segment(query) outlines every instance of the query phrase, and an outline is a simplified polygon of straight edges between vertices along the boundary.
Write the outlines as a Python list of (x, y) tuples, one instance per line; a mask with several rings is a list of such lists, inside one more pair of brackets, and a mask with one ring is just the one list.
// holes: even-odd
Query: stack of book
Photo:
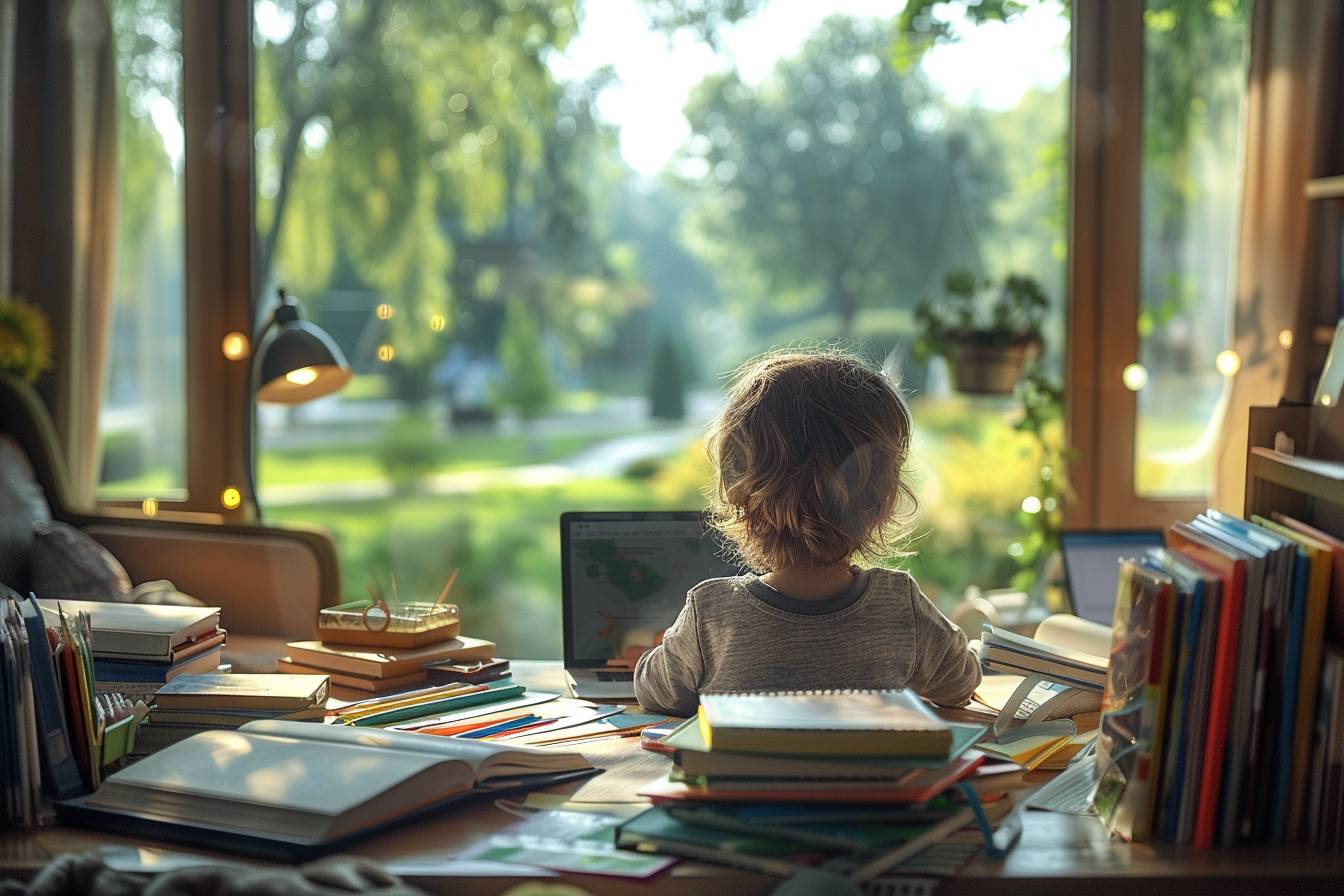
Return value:
[(146, 699), (166, 683), (183, 674), (213, 672), (219, 668), (227, 634), (220, 626), (220, 609), (215, 607), (188, 607), (63, 600), (40, 600), (49, 624), (57, 624), (60, 608), (68, 614), (88, 614), (92, 629), (93, 676), (97, 693), (118, 693)]
[[(624, 846), (785, 874), (791, 866), (824, 864), (858, 882), (870, 879), (855, 869), (868, 866), (873, 875), (916, 855), (979, 820), (1001, 815), (1013, 802), (1003, 795), (987, 814), (972, 788), (955, 788), (980, 766), (985, 756), (971, 747), (986, 731), (984, 726), (944, 722), (914, 695), (904, 691), (833, 691), (703, 695), (698, 715), (677, 727), (656, 745), (675, 759), (672, 775), (641, 790), (656, 808), (621, 828), (618, 841)], [(983, 845), (980, 835), (972, 833), (969, 851), (963, 846), (951, 871)]]
[(147, 755), (203, 731), (236, 729), (249, 722), (270, 719), (320, 721), (325, 717), (329, 686), (326, 675), (252, 674), (189, 674), (176, 677), (155, 694), (146, 725), (141, 728), (135, 750), (136, 755)]
[(1260, 843), (1308, 842), (1331, 850), (1341, 848), (1341, 769), (1344, 765), (1344, 694), (1341, 690), (1341, 628), (1329, 620), (1344, 620), (1344, 542), (1287, 517), (1239, 519), (1212, 510), (1170, 529), (1167, 547), (1122, 563), (1111, 653), (1098, 746), (1099, 781), (1093, 804), (1119, 836), (1140, 839), (1151, 834), (1179, 843), (1205, 847)]
[(1026, 770), (1061, 770), (1096, 739), (1111, 636), (1111, 629), (1064, 613), (1044, 619), (1033, 638), (987, 625), (980, 643), (982, 665), (987, 674), (976, 694), (977, 703), (994, 713), (994, 737), (978, 745), (987, 755), (1019, 764)]
[(450, 604), (390, 604), (362, 600), (322, 610), (319, 622), (319, 640), (289, 642), (288, 655), (278, 661), (278, 671), (301, 674), (322, 674), (330, 676), (333, 694), (343, 699), (357, 699), (415, 687), (428, 682), (427, 665), (446, 663), (493, 663), (492, 680), (503, 679), (508, 665), (493, 659), (497, 645), (489, 641), (461, 636), (457, 606)]

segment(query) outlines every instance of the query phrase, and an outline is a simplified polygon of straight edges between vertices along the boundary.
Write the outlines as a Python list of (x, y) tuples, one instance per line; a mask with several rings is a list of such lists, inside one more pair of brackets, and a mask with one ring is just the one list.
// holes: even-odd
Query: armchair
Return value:
[[(315, 637), (318, 609), (340, 602), (339, 565), (331, 539), (320, 530), (277, 526), (217, 524), (146, 518), (130, 510), (84, 508), (72, 502), (68, 477), (50, 416), (34, 391), (23, 381), (0, 373), (0, 433), (10, 436), (26, 454), (53, 518), (80, 529), (107, 548), (121, 562), (134, 582), (168, 578), (180, 589), (209, 605), (219, 606), (231, 641), (246, 652), (257, 636), (289, 640)], [(24, 508), (0, 507), (0, 516), (26, 512)]]

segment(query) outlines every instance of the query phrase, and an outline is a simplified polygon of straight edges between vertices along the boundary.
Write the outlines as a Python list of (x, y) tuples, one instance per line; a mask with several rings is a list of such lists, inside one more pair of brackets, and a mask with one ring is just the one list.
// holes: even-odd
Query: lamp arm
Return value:
[(276, 315), (272, 312), (258, 330), (252, 342), (252, 350), (248, 360), (246, 379), (243, 392), (244, 448), (244, 468), (246, 479), (246, 500), (251, 502), (256, 522), (261, 522), (262, 516), (255, 473), (256, 437), (255, 406), (256, 379), (263, 340), (277, 323)]

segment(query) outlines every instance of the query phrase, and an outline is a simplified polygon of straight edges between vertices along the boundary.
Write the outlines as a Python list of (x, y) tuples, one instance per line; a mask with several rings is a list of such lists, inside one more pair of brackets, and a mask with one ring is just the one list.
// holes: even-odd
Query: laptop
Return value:
[(1141, 558), (1148, 548), (1165, 546), (1162, 530), (1137, 529), (1116, 531), (1066, 531), (1061, 533), (1061, 551), (1065, 575), (1067, 600), (1071, 614), (1108, 626), (1112, 626), (1119, 579), (1119, 560), (1129, 558)]
[(561, 532), (564, 668), (574, 697), (604, 701), (634, 701), (633, 671), (612, 665), (626, 657), (627, 649), (650, 645), (677, 618), (690, 588), (706, 579), (741, 574), (741, 569), (725, 559), (721, 541), (706, 526), (699, 511), (668, 512), (572, 512), (561, 514)]

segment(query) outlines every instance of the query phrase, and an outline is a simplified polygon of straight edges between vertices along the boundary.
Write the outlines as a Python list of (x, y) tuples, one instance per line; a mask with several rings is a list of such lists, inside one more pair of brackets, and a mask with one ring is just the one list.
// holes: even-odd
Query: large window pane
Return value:
[(1144, 91), (1141, 224), (1140, 366), (1127, 374), (1127, 385), (1139, 387), (1135, 476), (1135, 491), (1146, 498), (1199, 498), (1208, 494), (1218, 406), (1240, 361), (1230, 352), (1232, 282), (1240, 173), (1241, 123), (1246, 77), (1249, 0), (1149, 0), (1144, 11)]
[(100, 417), (102, 465), (97, 495), (101, 498), (183, 497), (185, 493), (185, 296), (183, 276), (184, 230), (181, 13), (179, 0), (112, 0), (111, 9), (115, 37), (117, 78), (118, 224), (112, 316), (104, 397)]
[(898, 66), (892, 5), (874, 0), (692, 5), (699, 9), (750, 10), (735, 22), (696, 15), (686, 28), (672, 5), (638, 0), (362, 4), (263, 0), (255, 2), (258, 296), (286, 286), (345, 352), (358, 375), (341, 393), (297, 408), (261, 408), (259, 488), (267, 518), (320, 523), (335, 532), (350, 598), (395, 572), (402, 595), (434, 595), (454, 568), (466, 632), (498, 639), (505, 656), (560, 655), (559, 513), (568, 510), (699, 508), (709, 475), (700, 435), (721, 400), (725, 372), (773, 346), (843, 340), (874, 360), (902, 365), (918, 431), (913, 471), (924, 505), (908, 567), (947, 606), (969, 585), (1007, 585), (1032, 557), (1055, 501), (1041, 502), (1041, 450), (1017, 425), (1019, 402), (954, 395), (942, 362), (915, 360), (913, 307), (952, 270), (1035, 276), (1052, 299), (1047, 370), (1059, 369), (1064, 264), (1069, 27), (1064, 5), (1038, 4), (1002, 23), (951, 13), (943, 39)]

